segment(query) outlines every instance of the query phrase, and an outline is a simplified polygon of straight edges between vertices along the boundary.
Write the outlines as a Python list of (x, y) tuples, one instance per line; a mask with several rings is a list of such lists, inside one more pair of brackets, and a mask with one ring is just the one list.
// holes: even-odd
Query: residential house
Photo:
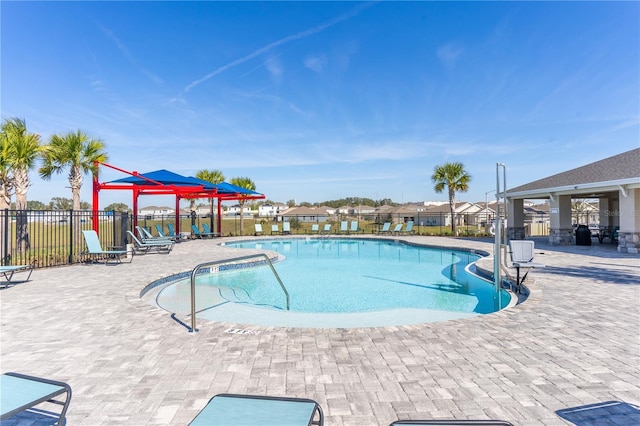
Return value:
[(303, 207), (292, 207), (279, 214), (282, 221), (291, 221), (292, 219), (296, 219), (301, 222), (314, 223), (326, 222), (329, 217), (327, 210), (323, 208)]

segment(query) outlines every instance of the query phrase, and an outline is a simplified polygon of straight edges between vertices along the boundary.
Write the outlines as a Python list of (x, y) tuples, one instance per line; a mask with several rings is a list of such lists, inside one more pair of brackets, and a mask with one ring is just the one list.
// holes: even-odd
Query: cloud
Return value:
[(280, 81), (281, 77), (283, 73), (283, 68), (282, 64), (278, 59), (274, 58), (270, 58), (266, 61), (265, 65), (270, 74), (275, 81)]
[(330, 20), (324, 23), (301, 32), (288, 36), (264, 46), (240, 58), (218, 68), (205, 76), (190, 83), (182, 91), (186, 93), (196, 87), (217, 75), (229, 69), (244, 63), (275, 48), (288, 43), (306, 38), (319, 33), (337, 24), (356, 16), (364, 9), (372, 6), (375, 3), (363, 3), (346, 13)]
[(307, 57), (304, 61), (304, 66), (309, 69), (317, 73), (322, 73), (326, 69), (327, 61), (326, 57), (323, 55), (316, 55)]
[(462, 47), (454, 43), (449, 43), (439, 47), (436, 52), (438, 57), (443, 64), (448, 67), (453, 67), (464, 50)]

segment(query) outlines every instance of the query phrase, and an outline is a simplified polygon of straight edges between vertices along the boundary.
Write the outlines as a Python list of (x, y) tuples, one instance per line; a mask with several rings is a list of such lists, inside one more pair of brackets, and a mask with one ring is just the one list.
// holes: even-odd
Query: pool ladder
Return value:
[(195, 280), (198, 273), (202, 268), (218, 265), (234, 262), (247, 260), (262, 257), (270, 267), (285, 295), (286, 299), (286, 310), (290, 310), (290, 296), (272, 263), (270, 258), (265, 253), (260, 253), (249, 255), (202, 263), (196, 266), (191, 273), (191, 327), (190, 332), (197, 332), (196, 323), (196, 311)]

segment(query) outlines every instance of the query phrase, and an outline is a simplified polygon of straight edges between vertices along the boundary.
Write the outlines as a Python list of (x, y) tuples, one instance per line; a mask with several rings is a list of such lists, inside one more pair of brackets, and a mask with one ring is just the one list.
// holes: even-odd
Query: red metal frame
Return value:
[[(243, 195), (238, 193), (232, 194), (219, 194), (217, 190), (206, 190), (203, 185), (186, 186), (182, 185), (166, 184), (152, 180), (142, 175), (136, 171), (130, 172), (112, 165), (106, 163), (94, 162), (95, 168), (95, 173), (93, 176), (93, 229), (99, 233), (99, 224), (97, 212), (99, 209), (99, 190), (132, 190), (133, 200), (134, 226), (137, 226), (138, 198), (141, 195), (176, 195), (176, 201), (175, 207), (176, 213), (176, 220), (175, 227), (178, 234), (180, 231), (180, 226), (179, 215), (180, 209), (179, 205), (182, 198), (188, 199), (197, 198), (218, 198), (218, 231), (221, 232), (221, 201), (264, 199), (265, 195), (261, 194), (257, 195)], [(105, 166), (120, 172), (145, 180), (147, 183), (143, 185), (137, 184), (114, 184), (109, 182), (99, 183), (99, 165)]]

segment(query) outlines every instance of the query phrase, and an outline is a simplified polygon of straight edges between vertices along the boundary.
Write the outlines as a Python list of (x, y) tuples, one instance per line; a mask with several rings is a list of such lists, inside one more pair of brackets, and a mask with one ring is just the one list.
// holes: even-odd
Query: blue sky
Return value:
[[(472, 176), (470, 192), (457, 196), (464, 201), (482, 201), (495, 186), (497, 161), (506, 165), (508, 187), (516, 186), (614, 155), (640, 146), (640, 2), (59, 2), (1, 1), (1, 117), (19, 117), (47, 143), (51, 135), (81, 129), (106, 143), (110, 165), (141, 172), (166, 169), (189, 176), (203, 169), (221, 169), (227, 179), (246, 175), (271, 201), (320, 201), (352, 196), (401, 201), (446, 200), (448, 195), (435, 193), (430, 177), (436, 164), (461, 161)], [(54, 196), (71, 197), (65, 173), (45, 183), (34, 170), (28, 199), (47, 202)], [(128, 192), (102, 191), (100, 208), (112, 202), (132, 203)], [(142, 197), (140, 205), (172, 204), (156, 197)], [(101, 182), (125, 176), (102, 168)], [(91, 185), (87, 176), (81, 199), (91, 201)]]

